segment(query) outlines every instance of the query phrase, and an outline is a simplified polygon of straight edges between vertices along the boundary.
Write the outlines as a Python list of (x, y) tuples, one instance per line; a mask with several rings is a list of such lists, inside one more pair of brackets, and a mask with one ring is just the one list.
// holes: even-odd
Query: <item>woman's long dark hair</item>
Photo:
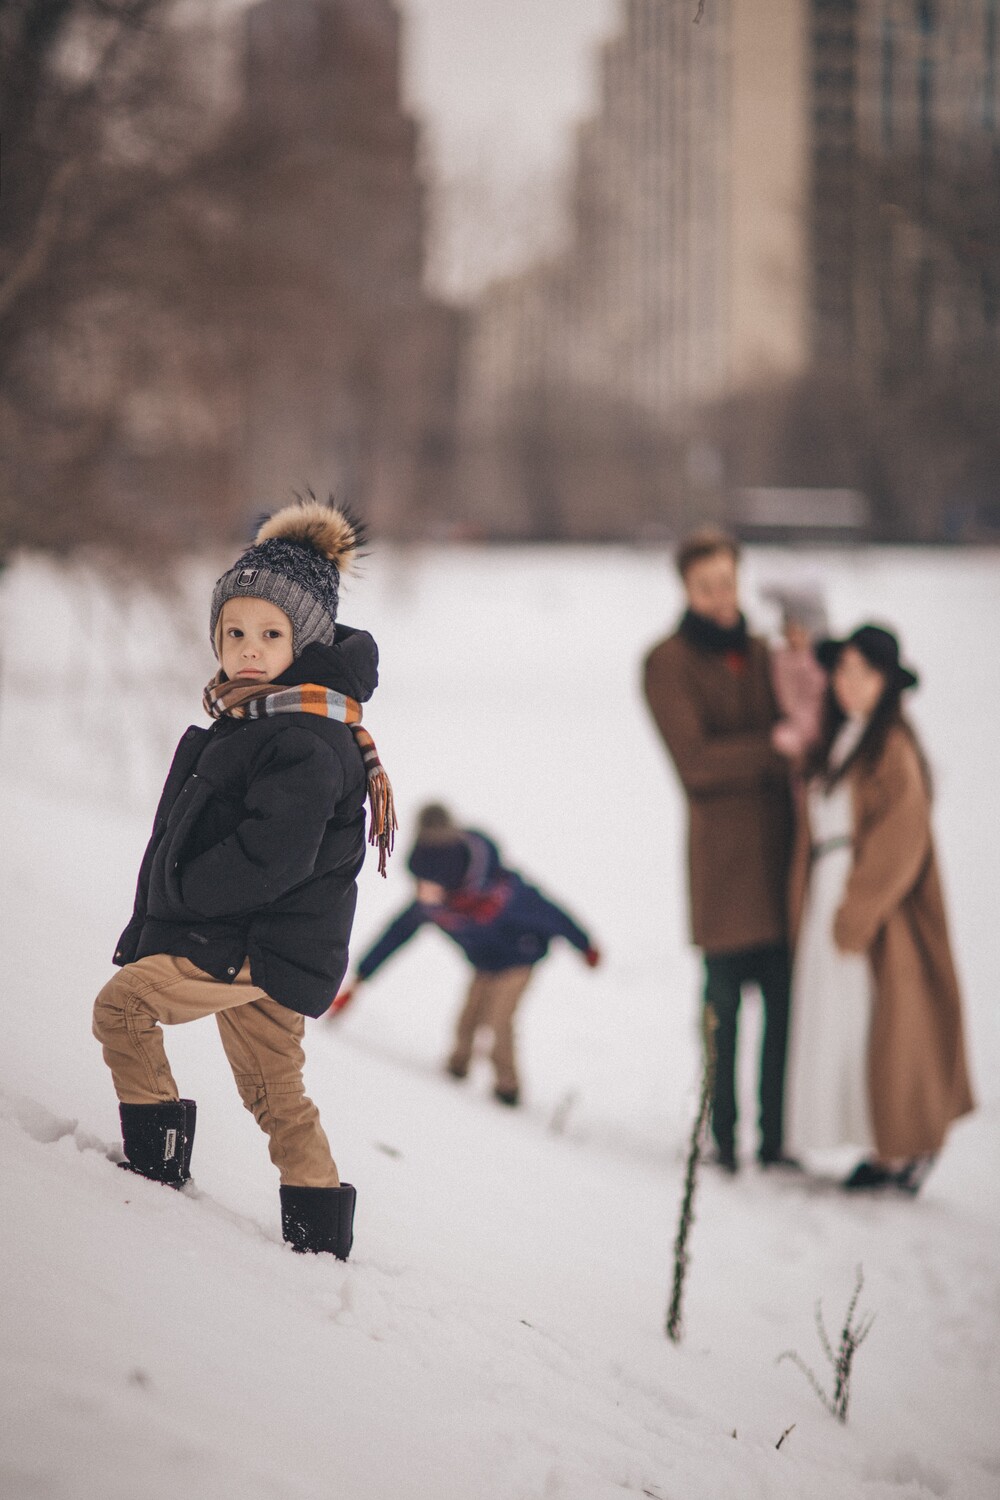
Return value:
[(829, 790), (855, 766), (871, 772), (881, 759), (890, 732), (898, 727), (907, 735), (917, 754), (928, 795), (932, 790), (930, 770), (916, 734), (902, 710), (902, 687), (896, 682), (888, 681), (859, 741), (851, 753), (839, 767), (830, 768), (829, 755), (834, 742), (847, 717), (837, 701), (831, 679), (828, 683), (824, 701), (821, 733), (818, 742), (807, 758), (804, 769), (806, 778), (821, 777)]

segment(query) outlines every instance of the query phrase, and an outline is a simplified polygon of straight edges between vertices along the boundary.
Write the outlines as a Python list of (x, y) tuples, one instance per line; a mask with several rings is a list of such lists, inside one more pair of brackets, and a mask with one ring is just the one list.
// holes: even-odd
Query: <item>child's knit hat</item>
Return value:
[(460, 830), (456, 829), (452, 838), (444, 839), (433, 839), (419, 838), (412, 850), (408, 862), (409, 871), (418, 879), (435, 883), (450, 891), (459, 889), (463, 884), (468, 873), (472, 855), (468, 842)]
[(826, 636), (829, 627), (823, 595), (818, 587), (813, 587), (806, 582), (796, 586), (777, 584), (766, 587), (762, 590), (762, 597), (780, 608), (783, 626), (793, 623), (800, 625), (814, 639)]
[(214, 650), (218, 623), (224, 603), (236, 597), (264, 598), (287, 614), (293, 628), (293, 652), (297, 658), (310, 643), (333, 644), (341, 572), (350, 567), (364, 539), (363, 528), (349, 516), (332, 506), (309, 498), (288, 506), (267, 519), (258, 530), (253, 544), (215, 584), (211, 602), (210, 633)]

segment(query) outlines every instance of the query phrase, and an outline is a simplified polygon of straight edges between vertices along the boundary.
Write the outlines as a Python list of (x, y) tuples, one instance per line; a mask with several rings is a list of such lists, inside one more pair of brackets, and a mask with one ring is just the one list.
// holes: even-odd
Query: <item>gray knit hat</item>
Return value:
[(340, 510), (311, 499), (288, 506), (266, 520), (258, 530), (253, 544), (216, 583), (211, 600), (210, 635), (215, 650), (217, 626), (224, 603), (233, 598), (253, 597), (265, 599), (287, 614), (293, 628), (293, 652), (297, 658), (310, 643), (333, 644), (341, 573), (350, 566), (364, 537), (358, 524)]

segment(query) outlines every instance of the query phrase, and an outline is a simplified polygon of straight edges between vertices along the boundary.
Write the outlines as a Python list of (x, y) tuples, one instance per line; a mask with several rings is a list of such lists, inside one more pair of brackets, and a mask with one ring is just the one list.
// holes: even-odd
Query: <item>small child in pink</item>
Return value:
[(783, 643), (771, 649), (772, 679), (782, 718), (772, 731), (772, 741), (776, 750), (798, 763), (819, 740), (827, 676), (812, 652), (813, 642), (828, 633), (825, 608), (819, 592), (804, 588), (796, 589), (775, 586), (764, 591), (764, 596), (781, 608)]

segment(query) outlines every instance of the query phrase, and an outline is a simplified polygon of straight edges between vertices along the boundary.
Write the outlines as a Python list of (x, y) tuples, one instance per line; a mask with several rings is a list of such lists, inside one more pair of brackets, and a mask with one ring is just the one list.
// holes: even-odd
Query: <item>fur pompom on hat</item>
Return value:
[(293, 628), (293, 652), (297, 658), (309, 643), (333, 644), (341, 574), (352, 565), (365, 541), (364, 528), (346, 512), (310, 497), (287, 506), (265, 520), (258, 530), (253, 544), (216, 583), (211, 600), (210, 633), (214, 649), (220, 614), (225, 603), (234, 597), (264, 598), (287, 614)]

